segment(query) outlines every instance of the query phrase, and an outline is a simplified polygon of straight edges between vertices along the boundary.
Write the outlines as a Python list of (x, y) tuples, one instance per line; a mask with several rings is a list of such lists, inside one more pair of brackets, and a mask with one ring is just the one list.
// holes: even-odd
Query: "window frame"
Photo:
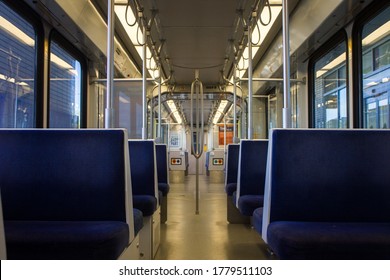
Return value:
[[(380, 1), (375, 1), (366, 7), (357, 17), (354, 23), (352, 31), (353, 44), (352, 49), (352, 54), (354, 66), (353, 77), (353, 128), (364, 128), (364, 112), (363, 87), (363, 70), (362, 35), (363, 29), (366, 24), (377, 16), (381, 13), (383, 9), (390, 7), (390, 2)], [(372, 61), (372, 67), (375, 68), (374, 61)]]
[(44, 120), (44, 63), (38, 63), (38, 61), (44, 61), (44, 29), (43, 24), (40, 18), (33, 9), (32, 9), (26, 4), (20, 1), (8, 0), (0, 0), (4, 3), (33, 27), (35, 31), (35, 40), (34, 77), (34, 123), (33, 127), (38, 128), (43, 128)]

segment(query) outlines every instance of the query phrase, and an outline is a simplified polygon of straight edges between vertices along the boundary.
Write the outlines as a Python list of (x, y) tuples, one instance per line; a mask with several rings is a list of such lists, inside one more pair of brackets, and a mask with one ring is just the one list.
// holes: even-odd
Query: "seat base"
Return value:
[(263, 214), (263, 207), (261, 207), (256, 209), (255, 209), (253, 213), (252, 220), (252, 224), (257, 233), (261, 235), (262, 234), (262, 230)]
[(344, 259), (390, 259), (390, 223), (341, 223), (319, 222), (304, 222), (276, 221), (269, 224), (267, 233), (268, 245), (280, 259), (296, 259), (300, 260), (307, 259), (329, 259), (333, 260)]
[(74, 259), (83, 260), (81, 259), (94, 260), (101, 259), (106, 260), (118, 258), (129, 244), (129, 229), (127, 223), (116, 221), (4, 221), (7, 252), (7, 259), (28, 259), (32, 260), (36, 259), (50, 259), (59, 260)]
[(140, 260), (140, 244), (139, 235), (136, 235), (132, 242), (119, 257), (118, 259), (121, 260)]
[(250, 224), (250, 218), (251, 217), (242, 215), (238, 209), (233, 202), (233, 200), (232, 196), (227, 196), (227, 221), (232, 224)]
[(157, 200), (154, 196), (150, 195), (134, 195), (133, 193), (133, 207), (140, 210), (142, 212), (143, 216), (151, 216), (156, 210), (158, 206), (157, 204)]
[(168, 206), (168, 201), (167, 196), (163, 196), (161, 200), (161, 223), (165, 223), (167, 222)]
[(263, 195), (244, 195), (239, 197), (238, 202), (238, 208), (242, 215), (248, 216), (252, 216), (255, 209), (260, 208), (258, 207), (263, 207), (264, 197)]

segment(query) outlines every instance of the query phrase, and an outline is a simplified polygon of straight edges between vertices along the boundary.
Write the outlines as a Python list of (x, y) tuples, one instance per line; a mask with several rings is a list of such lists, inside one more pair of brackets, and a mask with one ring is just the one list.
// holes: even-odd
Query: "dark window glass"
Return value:
[(347, 86), (346, 79), (347, 75), (346, 68), (346, 44), (344, 40), (331, 49), (318, 59), (314, 61), (314, 127), (319, 128), (344, 128), (348, 127), (347, 108)]
[(0, 0), (0, 127), (7, 128), (26, 128), (35, 127), (35, 73), (36, 33), (34, 27), (28, 22), (4, 3)]
[(390, 81), (390, 6), (362, 26), (362, 67), (363, 71), (362, 82), (362, 90), (361, 95), (363, 102), (363, 128), (389, 128), (389, 103)]
[(60, 128), (80, 128), (81, 101), (82, 75), (80, 62), (73, 56), (63, 48), (55, 41), (51, 41), (50, 66), (50, 94), (49, 127)]

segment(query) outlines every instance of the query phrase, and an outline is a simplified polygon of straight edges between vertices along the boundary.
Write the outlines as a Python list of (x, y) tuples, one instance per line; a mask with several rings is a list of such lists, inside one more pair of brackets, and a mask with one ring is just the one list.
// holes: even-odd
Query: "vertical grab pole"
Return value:
[[(196, 159), (196, 207), (195, 214), (198, 215), (199, 213), (199, 200), (200, 196), (199, 189), (199, 159), (203, 153), (204, 137), (204, 127), (203, 104), (203, 85), (199, 78), (199, 70), (195, 70), (195, 79), (191, 86), (191, 94), (190, 98), (191, 102), (190, 106), (191, 108), (190, 114), (191, 142), (191, 152)], [(194, 110), (193, 106), (194, 96), (195, 91), (195, 113), (196, 117), (195, 130), (195, 148), (194, 145), (194, 127), (193, 116)]]
[(115, 17), (114, 6), (114, 0), (108, 0), (108, 16), (107, 23), (108, 27), (107, 38), (107, 84), (106, 97), (105, 120), (105, 128), (109, 128), (113, 127), (113, 102), (112, 102), (114, 91), (113, 78), (114, 80), (114, 62), (113, 64), (114, 58), (114, 21)]
[(252, 32), (250, 22), (248, 25), (248, 93), (248, 124), (248, 139), (253, 139), (253, 80), (252, 75), (253, 77), (252, 58)]
[(283, 86), (284, 98), (283, 119), (283, 128), (291, 128), (291, 111), (290, 88), (290, 54), (289, 31), (289, 19), (288, 4), (288, 0), (283, 0), (282, 6), (283, 18), (283, 24), (282, 22), (283, 30), (283, 79), (284, 81)]
[(147, 47), (146, 43), (147, 37), (147, 31), (145, 26), (143, 29), (143, 41), (142, 62), (143, 60), (142, 69), (142, 102), (143, 106), (142, 113), (142, 138), (143, 140), (147, 139), (147, 93), (146, 91), (147, 73), (146, 61), (147, 57)]
[(227, 140), (226, 142), (227, 133), (226, 128), (227, 130), (226, 119), (227, 115), (225, 114), (223, 119), (224, 121), (224, 155), (226, 155), (226, 146)]
[(234, 63), (233, 72), (233, 91), (234, 95), (233, 108), (233, 142), (236, 143), (237, 143), (238, 139), (237, 134), (237, 96), (237, 89), (236, 78), (237, 80), (236, 73), (236, 63)]
[(161, 75), (161, 63), (159, 66), (159, 70), (158, 87), (158, 129), (157, 136), (159, 143), (163, 143), (162, 138), (162, 127), (161, 120), (162, 122), (161, 113), (162, 113), (161, 108), (161, 88), (162, 84)]

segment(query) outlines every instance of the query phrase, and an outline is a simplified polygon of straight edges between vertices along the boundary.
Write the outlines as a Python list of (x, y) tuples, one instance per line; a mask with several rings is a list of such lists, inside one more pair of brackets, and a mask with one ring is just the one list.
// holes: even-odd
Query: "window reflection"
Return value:
[(49, 123), (49, 127), (60, 128), (80, 128), (81, 92), (81, 64), (70, 54), (57, 43), (54, 40), (51, 44), (50, 65), (50, 100)]
[(36, 35), (33, 26), (26, 21), (0, 0), (0, 127), (7, 128), (27, 128), (35, 126), (35, 86), (34, 82), (35, 74), (35, 39)]
[(346, 43), (343, 41), (320, 58), (314, 63), (314, 75), (315, 79), (314, 84), (314, 116), (315, 120), (314, 124), (316, 128), (344, 128), (348, 127), (347, 108), (347, 84), (346, 79), (347, 75), (346, 70)]
[(387, 8), (363, 26), (362, 33), (362, 54), (363, 89), (362, 93), (363, 103), (363, 124), (365, 128), (389, 128), (389, 102), (390, 80), (390, 8)]

